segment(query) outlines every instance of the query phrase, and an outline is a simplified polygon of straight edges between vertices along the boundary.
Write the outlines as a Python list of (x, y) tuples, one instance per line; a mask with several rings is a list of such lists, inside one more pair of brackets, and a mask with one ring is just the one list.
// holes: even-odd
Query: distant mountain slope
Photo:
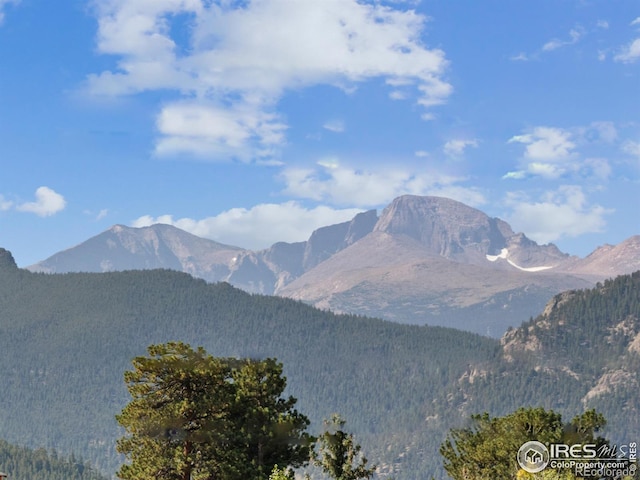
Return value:
[(318, 307), (370, 315), (407, 323), (444, 325), (496, 336), (501, 335), (509, 325), (515, 326), (540, 311), (550, 296), (563, 290), (591, 286), (591, 281), (563, 272), (563, 265), (573, 259), (552, 245), (540, 246), (522, 234), (515, 234), (506, 222), (490, 218), (482, 212), (455, 201), (437, 197), (402, 196), (395, 200), (383, 211), (372, 232), (299, 277), (278, 291), (280, 295), (307, 301)]
[(605, 245), (598, 248), (585, 258), (574, 264), (570, 264), (567, 269), (585, 275), (590, 275), (602, 279), (603, 275), (609, 277), (624, 274), (628, 274), (640, 270), (640, 235), (636, 235), (629, 238), (617, 245)]
[(541, 310), (550, 296), (567, 289), (588, 287), (608, 277), (631, 272), (640, 266), (640, 237), (633, 237), (616, 247), (605, 245), (585, 259), (569, 256), (552, 244), (539, 245), (521, 233), (515, 233), (507, 223), (461, 203), (447, 198), (405, 195), (396, 199), (378, 215), (374, 210), (358, 214), (350, 221), (317, 229), (305, 242), (289, 243), (279, 242), (264, 250), (250, 251), (202, 239), (167, 225), (155, 225), (140, 229), (117, 226), (81, 244), (30, 267), (33, 271), (56, 272), (168, 268), (183, 271), (211, 282), (226, 281), (249, 292), (285, 296), (337, 311), (370, 315), (405, 323), (449, 326), (498, 337), (510, 326), (516, 326)]
[(229, 274), (229, 265), (242, 249), (199, 237), (169, 225), (158, 224), (151, 227), (135, 228), (117, 225), (77, 246), (58, 253), (28, 268), (32, 271), (50, 273), (83, 272), (100, 272), (145, 269), (165, 268), (182, 271), (201, 278), (216, 280)]
[(122, 375), (135, 355), (143, 354), (148, 344), (176, 339), (203, 346), (215, 356), (275, 357), (284, 363), (290, 393), (300, 399), (299, 409), (310, 416), (318, 429), (321, 419), (337, 411), (345, 416), (371, 460), (381, 465), (381, 471), (399, 480), (444, 479), (437, 449), (450, 428), (459, 427), (470, 413), (487, 411), (496, 416), (526, 405), (545, 406), (571, 417), (588, 407), (597, 406), (609, 421), (610, 438), (629, 441), (640, 429), (640, 388), (637, 381), (640, 370), (640, 273), (607, 281), (591, 290), (567, 292), (554, 297), (543, 314), (504, 335), (502, 342), (453, 329), (407, 325), (321, 311), (288, 299), (247, 294), (226, 284), (213, 285), (178, 272), (163, 270), (47, 275), (18, 270), (9, 252), (0, 252), (0, 431), (13, 442), (79, 453), (110, 473), (120, 460), (114, 455), (114, 440), (120, 433), (113, 418), (127, 401)]

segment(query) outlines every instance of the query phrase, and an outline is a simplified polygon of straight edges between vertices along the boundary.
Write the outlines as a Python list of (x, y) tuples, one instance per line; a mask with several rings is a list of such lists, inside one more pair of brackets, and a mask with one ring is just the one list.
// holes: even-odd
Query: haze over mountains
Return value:
[(99, 272), (120, 270), (165, 268), (183, 271), (211, 282), (225, 281), (248, 292), (278, 295), (298, 299), (324, 309), (375, 316), (404, 323), (442, 325), (499, 337), (509, 326), (515, 326), (540, 312), (551, 296), (564, 290), (587, 287), (607, 278), (640, 269), (640, 236), (635, 236), (616, 246), (604, 245), (583, 259), (563, 253), (553, 244), (539, 245), (524, 234), (514, 232), (508, 223), (456, 201), (439, 197), (402, 196), (396, 199), (378, 215), (374, 210), (358, 214), (351, 221), (317, 229), (306, 242), (291, 243), (279, 242), (264, 250), (252, 251), (203, 239), (168, 225), (134, 228), (117, 225), (77, 246), (61, 252), (28, 268), (33, 271), (54, 273), (73, 272)]

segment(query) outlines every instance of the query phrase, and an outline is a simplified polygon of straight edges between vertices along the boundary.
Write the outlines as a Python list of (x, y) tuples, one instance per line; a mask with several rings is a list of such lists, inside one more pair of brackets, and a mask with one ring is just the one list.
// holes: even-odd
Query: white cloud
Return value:
[(516, 55), (511, 56), (510, 59), (510, 60), (515, 61), (528, 61), (529, 59), (528, 55), (523, 52), (521, 52)]
[(406, 91), (398, 90), (394, 90), (389, 94), (389, 98), (393, 100), (406, 100), (410, 95)]
[(515, 136), (509, 139), (508, 143), (521, 143), (526, 145), (524, 156), (522, 162), (523, 170), (509, 172), (502, 178), (524, 178), (529, 175), (540, 176), (552, 179), (557, 178), (568, 172), (577, 168), (574, 161), (576, 144), (572, 140), (572, 134), (564, 129), (541, 126), (536, 128), (530, 133)]
[(569, 39), (566, 40), (554, 39), (544, 44), (541, 51), (551, 51), (567, 46), (575, 44), (582, 38), (585, 33), (583, 27), (577, 27), (570, 30), (569, 35)]
[(589, 205), (586, 197), (580, 186), (570, 185), (564, 185), (554, 192), (546, 192), (540, 201), (531, 201), (529, 197), (521, 193), (509, 193), (505, 202), (512, 212), (506, 218), (516, 230), (526, 232), (527, 236), (540, 243), (546, 243), (556, 241), (562, 238), (579, 236), (588, 233), (601, 232), (606, 225), (605, 216), (614, 212), (599, 205)]
[(20, 211), (34, 213), (39, 216), (44, 217), (53, 215), (64, 209), (66, 205), (66, 201), (62, 195), (45, 186), (40, 186), (35, 193), (36, 201), (23, 203), (15, 207)]
[(107, 209), (101, 209), (96, 216), (96, 218), (94, 218), (98, 221), (101, 220), (106, 217), (109, 213), (109, 210)]
[(300, 198), (315, 200), (337, 205), (355, 205), (363, 208), (384, 205), (403, 194), (448, 196), (457, 200), (474, 205), (484, 203), (484, 197), (479, 191), (462, 187), (458, 185), (462, 178), (423, 169), (418, 173), (402, 167), (380, 167), (369, 169), (356, 169), (340, 165), (334, 158), (330, 164), (322, 160), (315, 168), (299, 168), (291, 167), (284, 169), (281, 176), (285, 184), (284, 193)]
[(603, 19), (596, 21), (596, 27), (600, 29), (606, 30), (609, 29), (610, 26), (608, 21), (606, 20), (601, 20)]
[[(264, 150), (263, 143), (276, 147), (284, 141), (282, 122), (274, 111), (284, 91), (320, 84), (327, 84), (348, 90), (363, 81), (384, 78), (390, 86), (401, 85), (426, 109), (444, 103), (453, 89), (443, 78), (448, 66), (443, 50), (426, 48), (420, 40), (426, 18), (413, 11), (372, 3), (345, 0), (338, 2), (293, 2), (286, 0), (250, 0), (242, 4), (196, 0), (106, 0), (97, 4), (99, 30), (97, 40), (98, 52), (117, 56), (117, 69), (88, 76), (87, 89), (91, 94), (114, 96), (153, 90), (177, 90), (184, 99), (163, 106), (156, 123), (162, 136), (156, 149), (159, 154), (192, 152), (196, 154), (242, 158)], [(188, 45), (181, 45), (172, 35), (171, 25), (177, 15), (186, 16), (190, 21)], [(207, 113), (189, 111), (189, 119), (184, 118), (185, 105), (206, 104)], [(187, 136), (176, 124), (187, 124), (200, 134)]]
[(640, 25), (640, 17), (637, 17), (637, 18), (633, 20), (630, 24), (632, 26), (636, 25)]
[(508, 143), (518, 142), (526, 145), (525, 156), (533, 160), (553, 161), (565, 159), (572, 156), (575, 145), (571, 140), (571, 136), (570, 132), (557, 128), (541, 126), (534, 128), (532, 133), (512, 137)]
[(343, 120), (335, 119), (326, 122), (323, 126), (323, 128), (332, 132), (337, 133), (343, 133), (345, 130), (345, 124)]
[(446, 142), (443, 148), (444, 153), (449, 156), (454, 157), (458, 157), (463, 155), (465, 151), (468, 147), (477, 147), (479, 142), (475, 139), (466, 140), (468, 139), (455, 139)]
[(524, 154), (519, 163), (520, 170), (511, 171), (504, 175), (502, 179), (523, 179), (534, 176), (552, 180), (565, 176), (579, 174), (583, 178), (587, 176), (599, 180), (605, 180), (611, 176), (611, 167), (609, 161), (605, 158), (590, 157), (582, 158), (577, 150), (578, 146), (585, 147), (594, 145), (613, 144), (618, 140), (618, 133), (614, 123), (605, 121), (597, 121), (585, 127), (577, 127), (570, 130), (548, 127), (536, 127), (529, 133), (512, 137), (508, 143), (520, 143), (526, 146)]
[(248, 161), (272, 157), (277, 146), (283, 143), (285, 126), (276, 115), (245, 104), (229, 108), (208, 104), (192, 102), (172, 103), (164, 108), (157, 120), (157, 128), (162, 136), (156, 143), (155, 152), (160, 155), (171, 155), (183, 153), (190, 153), (207, 158), (228, 160), (232, 158)]
[(614, 56), (614, 60), (618, 62), (627, 63), (634, 63), (640, 59), (640, 38), (637, 38), (627, 45), (621, 48), (619, 53)]
[(234, 208), (213, 216), (198, 220), (189, 218), (174, 219), (170, 214), (157, 217), (143, 216), (133, 221), (131, 226), (138, 227), (146, 226), (156, 223), (170, 224), (194, 234), (223, 243), (251, 249), (259, 249), (266, 248), (279, 241), (294, 242), (306, 240), (315, 229), (329, 225), (351, 220), (362, 209), (335, 209), (325, 206), (318, 206), (314, 208), (306, 208), (296, 202), (292, 201), (280, 204), (260, 204), (249, 209), (241, 208)]

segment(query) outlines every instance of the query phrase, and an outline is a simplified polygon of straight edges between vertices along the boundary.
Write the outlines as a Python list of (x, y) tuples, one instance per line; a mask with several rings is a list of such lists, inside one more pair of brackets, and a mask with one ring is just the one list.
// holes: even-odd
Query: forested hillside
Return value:
[[(504, 335), (500, 356), (489, 364), (476, 364), (466, 377), (458, 396), (461, 410), (469, 412), (488, 410), (495, 414), (503, 414), (522, 405), (533, 404), (573, 414), (587, 408), (595, 408), (604, 413), (609, 425), (605, 430), (609, 438), (619, 441), (637, 441), (640, 431), (640, 271), (600, 283), (593, 289), (566, 292), (555, 296), (541, 315)], [(489, 391), (501, 391), (501, 396), (491, 396)]]
[(81, 454), (106, 472), (113, 472), (122, 460), (114, 454), (115, 438), (120, 434), (114, 418), (128, 400), (122, 376), (134, 356), (143, 354), (149, 344), (177, 340), (204, 346), (211, 355), (230, 357), (274, 357), (283, 362), (290, 393), (299, 399), (298, 408), (312, 419), (312, 428), (320, 429), (322, 419), (337, 411), (345, 417), (370, 457), (389, 468), (395, 463), (405, 473), (395, 477), (409, 479), (439, 471), (434, 455), (449, 425), (446, 398), (447, 387), (461, 377), (470, 362), (483, 362), (494, 356), (499, 342), (481, 336), (438, 327), (407, 326), (361, 317), (330, 314), (291, 300), (247, 294), (226, 284), (211, 285), (182, 273), (161, 270), (119, 272), (100, 274), (34, 274), (6, 264), (0, 270), (0, 366), (5, 389), (0, 389), (0, 430), (10, 441)]
[(0, 471), (8, 475), (10, 480), (106, 480), (106, 478), (80, 460), (72, 456), (68, 457), (60, 457), (55, 451), (50, 453), (42, 449), (34, 450), (13, 445), (0, 439)]
[(459, 427), (470, 414), (485, 411), (498, 416), (527, 405), (554, 408), (570, 418), (590, 407), (597, 407), (608, 420), (607, 437), (628, 440), (640, 430), (638, 374), (640, 273), (608, 281), (594, 289), (555, 297), (545, 314), (510, 332), (500, 341), (446, 328), (403, 325), (356, 316), (334, 315), (291, 300), (247, 294), (226, 284), (208, 284), (182, 273), (161, 270), (92, 274), (36, 274), (18, 269), (6, 254), (0, 256), (0, 375), (4, 383), (0, 391), (0, 434), (12, 442), (82, 455), (106, 473), (113, 473), (122, 461), (115, 453), (115, 440), (121, 433), (114, 419), (128, 400), (122, 376), (134, 356), (142, 355), (150, 344), (177, 340), (204, 347), (213, 356), (262, 358), (274, 357), (283, 363), (289, 393), (299, 399), (298, 408), (312, 420), (311, 433), (318, 433), (322, 420), (337, 412), (343, 415), (370, 458), (385, 476), (390, 472), (397, 480), (445, 478), (437, 450), (450, 428)]

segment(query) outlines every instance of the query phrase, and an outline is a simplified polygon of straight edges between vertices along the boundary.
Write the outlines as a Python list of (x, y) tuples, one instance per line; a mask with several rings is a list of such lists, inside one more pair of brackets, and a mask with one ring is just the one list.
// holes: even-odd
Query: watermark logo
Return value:
[(517, 460), (521, 468), (528, 473), (538, 473), (545, 469), (549, 463), (550, 459), (549, 451), (545, 445), (537, 441), (530, 441), (523, 444), (518, 451)]
[(529, 473), (538, 473), (548, 467), (557, 470), (570, 470), (579, 477), (593, 477), (622, 478), (626, 476), (633, 476), (637, 470), (637, 459), (638, 445), (635, 441), (628, 444), (616, 446), (588, 444), (552, 444), (546, 445), (537, 441), (528, 441), (519, 448), (517, 455), (517, 460), (521, 469)]

